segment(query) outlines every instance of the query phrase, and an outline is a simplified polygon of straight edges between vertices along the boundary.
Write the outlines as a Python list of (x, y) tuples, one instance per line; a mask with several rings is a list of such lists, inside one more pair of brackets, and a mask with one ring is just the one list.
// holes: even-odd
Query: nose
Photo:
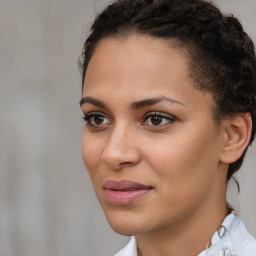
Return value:
[(128, 125), (124, 125), (121, 127), (117, 127), (113, 128), (112, 132), (101, 156), (101, 160), (109, 167), (114, 170), (118, 170), (126, 167), (130, 167), (136, 165), (140, 160), (140, 156), (137, 144), (136, 134), (132, 130)]

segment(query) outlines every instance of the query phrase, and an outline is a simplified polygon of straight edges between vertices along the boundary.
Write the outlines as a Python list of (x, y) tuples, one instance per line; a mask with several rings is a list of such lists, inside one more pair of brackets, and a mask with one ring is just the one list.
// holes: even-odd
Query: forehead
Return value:
[(200, 91), (193, 86), (193, 82), (190, 76), (188, 55), (185, 49), (172, 46), (172, 44), (160, 39), (149, 37), (135, 35), (125, 38), (108, 38), (101, 40), (97, 46), (88, 66), (85, 78), (83, 96), (89, 96), (98, 97), (102, 99), (111, 98), (115, 97), (128, 99), (139, 100), (142, 96), (150, 98), (155, 97), (159, 97), (167, 95), (180, 101), (199, 103), (199, 99), (203, 99), (208, 103), (212, 104), (212, 94)]
[[(147, 35), (131, 34), (126, 36), (122, 36), (108, 37), (101, 40), (96, 44), (94, 52), (92, 57), (95, 58), (99, 57), (103, 57), (102, 54), (106, 55), (107, 52), (114, 58), (117, 53), (119, 54), (122, 52), (125, 56), (129, 55), (131, 57), (137, 57), (136, 62), (142, 54), (145, 59), (146, 56), (150, 57), (154, 57), (157, 61), (161, 57), (165, 56), (167, 51), (175, 52), (179, 54), (184, 56), (185, 58), (189, 56), (187, 49), (183, 47), (181, 43), (174, 39), (170, 39), (166, 40), (159, 38), (154, 37)], [(138, 51), (141, 55), (139, 56), (137, 55)], [(121, 52), (118, 51), (121, 50)]]
[(160, 76), (165, 76), (168, 69), (169, 77), (170, 78), (174, 72), (176, 77), (185, 78), (189, 75), (188, 68), (188, 60), (185, 53), (185, 50), (172, 47), (171, 44), (163, 40), (144, 36), (133, 35), (126, 38), (105, 38), (98, 43), (90, 61), (88, 65), (85, 77), (85, 85), (89, 86), (92, 78), (99, 81), (100, 78), (106, 79), (122, 79), (127, 81), (138, 80), (147, 80), (155, 78), (159, 79)]

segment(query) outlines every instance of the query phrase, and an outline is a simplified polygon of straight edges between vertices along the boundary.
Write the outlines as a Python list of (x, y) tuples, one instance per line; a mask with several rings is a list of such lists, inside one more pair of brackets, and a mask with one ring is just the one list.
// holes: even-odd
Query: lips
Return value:
[(113, 180), (109, 180), (104, 183), (104, 185), (105, 195), (108, 202), (113, 205), (128, 205), (133, 203), (137, 201), (142, 198), (154, 188), (151, 186), (141, 184), (128, 180), (123, 180), (117, 181)]

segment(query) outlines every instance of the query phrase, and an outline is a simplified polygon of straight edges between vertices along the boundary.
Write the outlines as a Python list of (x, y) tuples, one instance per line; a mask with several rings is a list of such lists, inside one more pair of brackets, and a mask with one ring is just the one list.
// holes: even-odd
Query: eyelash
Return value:
[[(107, 117), (103, 114), (100, 112), (91, 112), (89, 113), (84, 115), (83, 120), (84, 118), (84, 121), (89, 125), (87, 126), (93, 127), (97, 127), (105, 125), (106, 124), (93, 124), (93, 123), (92, 119), (96, 117), (104, 118), (107, 119)], [(94, 121), (95, 123), (95, 120)]]
[[(175, 117), (158, 112), (149, 112), (144, 116), (142, 124), (144, 126), (151, 126), (156, 128), (158, 127), (162, 127), (168, 124), (170, 124), (176, 121), (177, 120)], [(112, 123), (103, 113), (99, 112), (91, 112), (89, 113), (84, 115), (83, 119), (87, 124), (89, 127), (94, 128), (101, 128), (107, 125)], [(106, 119), (104, 120), (109, 120), (108, 123), (99, 124), (95, 123), (95, 120), (92, 119), (96, 117), (98, 117), (102, 119), (100, 120)], [(156, 116), (156, 120), (154, 121), (160, 121), (160, 123), (158, 124), (154, 124), (153, 125), (152, 120), (151, 121), (152, 124), (144, 124), (151, 118)], [(161, 124), (163, 120), (167, 121), (163, 124)]]

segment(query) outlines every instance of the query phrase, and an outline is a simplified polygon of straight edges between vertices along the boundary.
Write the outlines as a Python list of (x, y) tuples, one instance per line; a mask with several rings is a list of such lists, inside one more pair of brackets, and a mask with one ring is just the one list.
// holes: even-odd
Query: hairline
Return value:
[[(202, 87), (195, 77), (194, 72), (195, 57), (192, 53), (192, 48), (195, 48), (193, 42), (191, 45), (190, 40), (186, 43), (174, 36), (172, 37), (159, 37), (146, 32), (139, 31), (135, 28), (131, 28), (126, 30), (123, 28), (116, 32), (104, 35), (94, 44), (91, 53), (90, 59), (88, 59), (86, 68), (85, 70), (83, 80), (85, 77), (86, 71), (93, 56), (99, 44), (103, 41), (107, 39), (114, 39), (122, 41), (128, 39), (132, 37), (143, 37), (151, 39), (155, 39), (164, 43), (170, 47), (175, 50), (180, 50), (177, 52), (187, 58), (188, 62), (188, 68), (189, 76), (191, 80), (193, 87), (199, 91), (204, 91), (212, 94), (213, 99), (212, 114), (216, 127), (220, 127), (221, 122), (224, 118), (219, 109), (215, 93), (206, 88)], [(84, 88), (84, 84), (83, 82), (82, 88)]]

